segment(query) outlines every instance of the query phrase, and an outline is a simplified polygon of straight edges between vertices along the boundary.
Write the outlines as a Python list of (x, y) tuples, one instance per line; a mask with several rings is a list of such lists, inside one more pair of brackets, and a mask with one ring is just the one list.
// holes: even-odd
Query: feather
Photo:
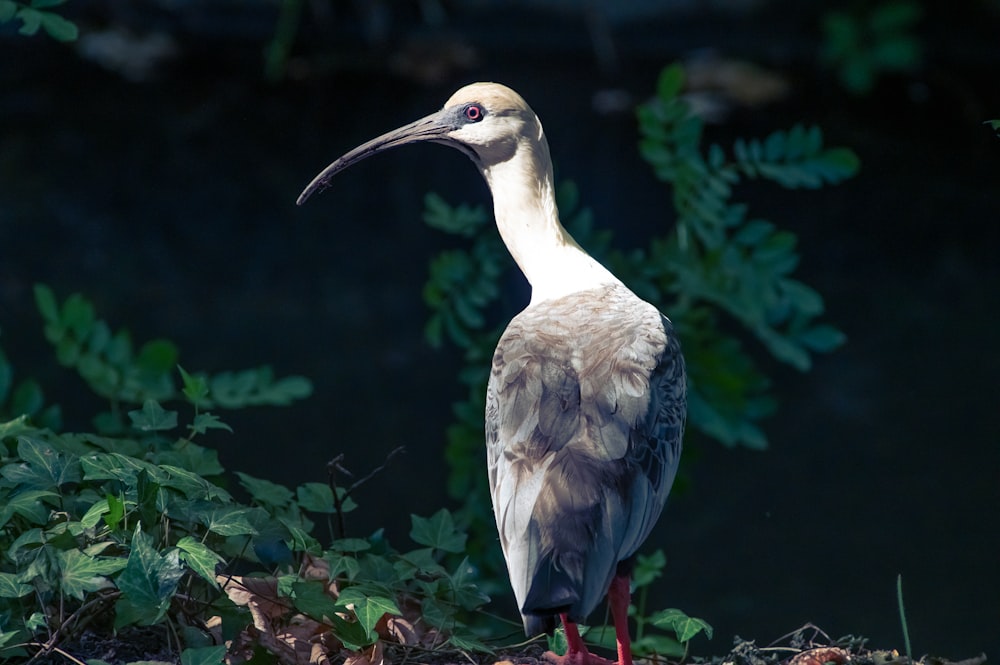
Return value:
[(529, 634), (555, 625), (549, 617), (566, 611), (572, 621), (582, 620), (596, 608), (621, 563), (630, 561), (658, 518), (674, 478), (679, 459), (685, 409), (685, 374), (677, 340), (669, 320), (620, 284), (611, 284), (534, 304), (512, 320), (497, 346), (487, 392), (487, 441), (491, 496), (512, 585)]

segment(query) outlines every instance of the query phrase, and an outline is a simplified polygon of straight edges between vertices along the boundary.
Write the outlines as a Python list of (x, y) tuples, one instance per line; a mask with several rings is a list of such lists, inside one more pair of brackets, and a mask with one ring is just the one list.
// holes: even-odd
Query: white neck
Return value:
[(493, 195), (495, 218), (499, 232), (508, 250), (533, 288), (530, 305), (611, 283), (621, 283), (609, 271), (585, 252), (561, 225), (556, 205), (552, 174), (546, 141), (540, 127), (537, 139), (522, 139), (513, 155), (504, 161), (481, 168)]

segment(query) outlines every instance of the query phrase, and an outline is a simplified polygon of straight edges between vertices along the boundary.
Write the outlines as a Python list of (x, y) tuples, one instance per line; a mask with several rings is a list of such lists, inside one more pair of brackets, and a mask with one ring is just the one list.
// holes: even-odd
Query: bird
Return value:
[(462, 87), (436, 112), (366, 142), (333, 161), (312, 180), (297, 199), (299, 206), (314, 193), (327, 188), (333, 175), (370, 156), (398, 146), (428, 141), (456, 148), (470, 158), (485, 179), (492, 196), (496, 226), (507, 249), (532, 288), (528, 305), (509, 322), (496, 347), (486, 388), (485, 433), (489, 485), (500, 542), (525, 631), (530, 636), (552, 631), (562, 621), (568, 649), (562, 657), (547, 651), (546, 659), (559, 665), (604, 665), (613, 662), (588, 651), (578, 627), (606, 597), (615, 628), (618, 665), (632, 665), (632, 653), (627, 621), (632, 567), (637, 553), (662, 512), (677, 471), (685, 426), (687, 381), (680, 343), (672, 322), (654, 306), (640, 298), (576, 242), (559, 221), (549, 147), (539, 118), (518, 93), (499, 83), (479, 82)]

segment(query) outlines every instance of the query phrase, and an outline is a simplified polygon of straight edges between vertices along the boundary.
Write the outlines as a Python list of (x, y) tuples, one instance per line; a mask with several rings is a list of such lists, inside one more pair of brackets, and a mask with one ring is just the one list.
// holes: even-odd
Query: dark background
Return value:
[[(0, 37), (0, 341), (21, 376), (36, 375), (76, 429), (98, 406), (75, 376), (54, 365), (32, 303), (32, 283), (49, 282), (61, 297), (80, 290), (114, 326), (129, 326), (139, 341), (163, 335), (178, 342), (187, 369), (215, 371), (271, 363), (279, 374), (301, 373), (315, 380), (315, 395), (294, 407), (225, 415), (237, 432), (212, 436), (227, 467), (289, 484), (325, 480), (325, 462), (340, 451), (362, 472), (402, 443), (408, 456), (360, 492), (349, 526), (359, 535), (385, 524), (394, 539), (405, 538), (410, 513), (430, 514), (447, 501), (441, 453), (452, 401), (464, 396), (454, 380), (457, 354), (424, 345), (421, 289), (429, 256), (454, 242), (420, 223), (423, 192), (434, 189), (453, 202), (489, 203), (484, 183), (462, 155), (431, 145), (400, 150), (353, 168), (301, 210), (292, 204), (304, 185), (329, 161), (364, 140), (435, 110), (460, 85), (475, 80), (499, 80), (520, 91), (543, 119), (560, 178), (574, 179), (600, 227), (613, 228), (620, 247), (634, 246), (671, 224), (670, 195), (637, 155), (633, 105), (650, 96), (660, 67), (675, 60), (704, 61), (707, 52), (763, 66), (786, 82), (788, 94), (756, 106), (734, 103), (707, 135), (727, 146), (735, 136), (762, 136), (800, 121), (822, 125), (830, 145), (852, 146), (863, 162), (857, 178), (819, 192), (790, 192), (771, 186), (741, 188), (753, 211), (800, 234), (801, 277), (827, 297), (828, 320), (846, 331), (850, 342), (803, 375), (771, 363), (782, 408), (767, 424), (770, 451), (729, 450), (703, 441), (648, 548), (664, 547), (670, 560), (651, 605), (678, 607), (715, 625), (717, 638), (695, 643), (696, 654), (725, 653), (734, 634), (765, 644), (811, 620), (832, 635), (863, 634), (877, 647), (903, 649), (895, 596), (896, 575), (902, 573), (914, 652), (1000, 657), (1000, 362), (997, 307), (1000, 294), (1000, 140), (982, 121), (1000, 116), (1000, 5), (987, 1), (928, 5), (917, 30), (926, 50), (923, 64), (910, 73), (886, 76), (868, 95), (850, 95), (820, 60), (822, 15), (851, 4), (758, 0), (662, 3), (560, 2), (306, 2), (286, 77), (266, 81), (263, 54), (277, 23), (276, 2), (233, 1), (120, 3), (73, 0), (64, 10), (82, 29), (76, 45), (18, 36), (8, 24)], [(518, 308), (527, 302), (527, 287), (516, 280), (506, 298)], [(618, 111), (597, 102), (610, 98), (625, 103)], [(143, 69), (143, 53), (165, 51)]]

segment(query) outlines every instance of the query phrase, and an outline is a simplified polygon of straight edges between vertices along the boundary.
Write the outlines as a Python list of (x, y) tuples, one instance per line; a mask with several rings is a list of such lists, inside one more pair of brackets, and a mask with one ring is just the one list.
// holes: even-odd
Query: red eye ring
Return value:
[(485, 114), (483, 107), (478, 104), (470, 104), (463, 110), (464, 117), (471, 122), (478, 122), (482, 120)]

